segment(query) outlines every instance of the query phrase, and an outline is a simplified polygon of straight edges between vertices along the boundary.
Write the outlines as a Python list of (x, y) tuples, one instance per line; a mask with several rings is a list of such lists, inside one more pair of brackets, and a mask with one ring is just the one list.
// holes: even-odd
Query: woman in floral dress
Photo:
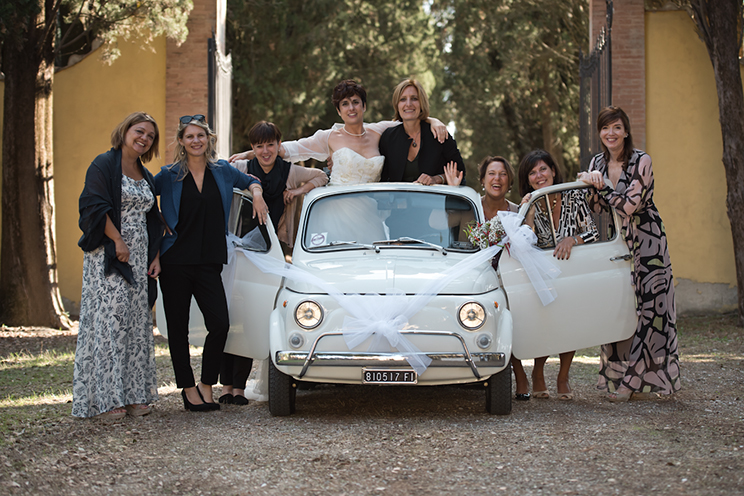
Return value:
[(158, 254), (163, 227), (155, 200), (153, 176), (142, 164), (157, 154), (159, 135), (156, 122), (148, 114), (138, 112), (130, 115), (114, 130), (111, 137), (112, 149), (96, 158), (87, 171), (85, 185), (79, 201), (80, 217), (79, 224), (83, 234), (78, 244), (84, 251), (83, 282), (79, 329), (75, 359), (72, 415), (79, 417), (98, 417), (107, 420), (117, 420), (127, 415), (138, 416), (150, 414), (150, 404), (158, 399), (151, 311), (157, 293), (154, 279), (160, 272)]
[(637, 327), (634, 335), (626, 341), (602, 345), (598, 389), (610, 391), (607, 399), (613, 402), (628, 401), (632, 395), (655, 393), (667, 395), (680, 389), (680, 378), (673, 278), (664, 225), (653, 201), (654, 183), (651, 158), (645, 153), (634, 148), (629, 120), (624, 111), (617, 107), (606, 107), (598, 115), (598, 126), (603, 152), (594, 157), (587, 172), (579, 174), (579, 179), (594, 186), (596, 191), (590, 202), (596, 210), (611, 205), (622, 218), (622, 232), (633, 258), (632, 279), (636, 294)]

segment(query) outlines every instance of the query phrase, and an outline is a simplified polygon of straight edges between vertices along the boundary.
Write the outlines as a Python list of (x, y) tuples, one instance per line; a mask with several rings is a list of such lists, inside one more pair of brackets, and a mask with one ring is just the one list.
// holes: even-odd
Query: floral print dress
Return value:
[(84, 254), (83, 281), (79, 327), (74, 372), (72, 416), (91, 417), (126, 405), (151, 403), (158, 399), (151, 311), (148, 304), (147, 258), (148, 242), (146, 215), (154, 203), (154, 197), (145, 179), (137, 181), (123, 174), (121, 190), (121, 235), (130, 251), (129, 263), (132, 267), (135, 284), (129, 285), (119, 273), (104, 274), (104, 246)]
[[(621, 384), (636, 392), (656, 392), (662, 394), (670, 394), (680, 389), (680, 377), (673, 278), (664, 225), (653, 201), (654, 181), (650, 157), (639, 149), (634, 151), (614, 190), (608, 186), (592, 196), (590, 203), (595, 210), (611, 204), (622, 219), (622, 233), (633, 257), (632, 280), (635, 287), (638, 320), (635, 335), (625, 341), (603, 345), (601, 351), (598, 389), (607, 390), (612, 384), (612, 390), (616, 390)], [(594, 157), (589, 170), (597, 170), (607, 177), (607, 164), (602, 153)]]

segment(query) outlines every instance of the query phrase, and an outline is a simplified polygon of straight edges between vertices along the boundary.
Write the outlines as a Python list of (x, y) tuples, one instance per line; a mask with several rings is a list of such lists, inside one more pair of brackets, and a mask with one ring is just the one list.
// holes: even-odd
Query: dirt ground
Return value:
[[(733, 317), (680, 320), (683, 390), (669, 399), (611, 404), (595, 389), (598, 349), (580, 350), (571, 370), (575, 401), (535, 400), (514, 403), (512, 415), (501, 417), (486, 414), (483, 389), (469, 387), (395, 387), (323, 386), (298, 393), (296, 415), (283, 418), (270, 417), (266, 403), (252, 402), (247, 406), (229, 406), (218, 412), (194, 413), (184, 411), (172, 378), (165, 371), (159, 376), (161, 397), (151, 415), (110, 424), (64, 416), (48, 419), (12, 436), (0, 452), (0, 492), (4, 494), (93, 495), (104, 494), (262, 495), (266, 494), (357, 495), (519, 494), (524, 495), (744, 495), (744, 331), (732, 327)], [(0, 334), (0, 357), (12, 351), (74, 346), (75, 334), (46, 330), (40, 337), (5, 329)], [(558, 360), (551, 359), (546, 370), (552, 395)]]

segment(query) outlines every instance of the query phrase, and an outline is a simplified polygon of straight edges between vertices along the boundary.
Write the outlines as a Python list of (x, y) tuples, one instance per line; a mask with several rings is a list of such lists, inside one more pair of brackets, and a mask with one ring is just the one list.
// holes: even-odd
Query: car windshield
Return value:
[(430, 192), (392, 191), (371, 191), (336, 195), (320, 198), (310, 206), (304, 230), (303, 245), (307, 250), (316, 251), (362, 249), (372, 249), (376, 251), (393, 247), (401, 247), (419, 249), (457, 251), (474, 251), (475, 247), (467, 240), (464, 230), (468, 223), (476, 219), (475, 205), (465, 197), (449, 194)]

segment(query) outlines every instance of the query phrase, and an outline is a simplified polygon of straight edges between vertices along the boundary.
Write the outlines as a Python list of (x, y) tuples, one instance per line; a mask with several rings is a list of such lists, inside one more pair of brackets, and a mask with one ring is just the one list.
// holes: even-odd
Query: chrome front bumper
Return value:
[[(382, 367), (399, 366), (408, 366), (407, 354), (399, 352), (316, 352), (317, 345), (323, 338), (331, 336), (342, 336), (343, 332), (330, 332), (319, 335), (308, 352), (296, 351), (276, 351), (275, 361), (277, 365), (294, 366), (303, 366), (298, 376), (301, 380), (311, 365), (328, 366)], [(503, 367), (506, 363), (505, 353), (499, 352), (470, 352), (463, 338), (455, 332), (441, 331), (429, 331), (405, 330), (399, 332), (406, 334), (441, 336), (450, 336), (456, 338), (462, 346), (462, 352), (420, 352), (416, 355), (429, 357), (432, 361), (429, 367), (469, 367), (477, 380), (482, 378), (477, 366), (492, 367)]]

